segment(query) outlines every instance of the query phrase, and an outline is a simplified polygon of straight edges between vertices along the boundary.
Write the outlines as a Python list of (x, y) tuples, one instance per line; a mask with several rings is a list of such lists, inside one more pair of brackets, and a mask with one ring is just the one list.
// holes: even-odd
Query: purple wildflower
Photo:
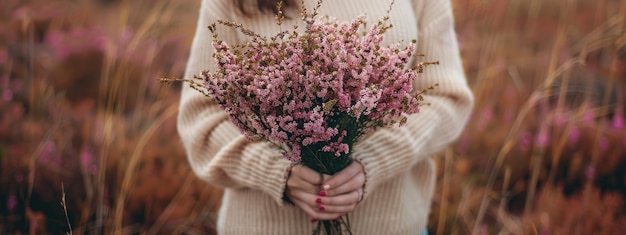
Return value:
[(56, 167), (60, 167), (61, 163), (61, 159), (59, 154), (58, 151), (57, 145), (52, 141), (49, 140), (43, 143), (43, 148), (41, 152), (40, 159), (41, 163), (52, 166)]
[(544, 124), (541, 125), (539, 132), (535, 137), (535, 144), (539, 147), (543, 147), (541, 148), (548, 146), (550, 143), (550, 135), (548, 125), (544, 123)]
[(525, 132), (520, 141), (520, 148), (522, 151), (526, 151), (530, 150), (530, 149), (532, 142), (533, 137), (531, 133), (529, 132)]
[(568, 137), (569, 142), (573, 144), (577, 143), (580, 138), (581, 134), (579, 128), (575, 127), (573, 127), (570, 131)]
[(93, 175), (97, 173), (97, 167), (95, 166), (95, 162), (93, 156), (92, 149), (88, 146), (85, 147), (84, 146), (80, 154), (80, 162), (84, 172)]

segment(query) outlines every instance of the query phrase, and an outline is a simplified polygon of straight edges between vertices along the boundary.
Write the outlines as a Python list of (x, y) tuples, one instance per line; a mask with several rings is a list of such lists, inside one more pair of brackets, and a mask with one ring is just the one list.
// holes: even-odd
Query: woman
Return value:
[[(226, 188), (218, 218), (218, 233), (223, 234), (310, 234), (317, 220), (331, 220), (349, 212), (352, 234), (419, 234), (426, 226), (435, 184), (435, 167), (431, 156), (441, 150), (458, 136), (464, 127), (473, 105), (473, 97), (464, 77), (454, 27), (450, 0), (396, 0), (390, 13), (389, 23), (394, 27), (385, 33), (385, 42), (418, 41), (418, 54), (425, 54), (424, 61), (440, 61), (441, 65), (429, 66), (416, 82), (415, 87), (423, 88), (438, 84), (425, 98), (431, 105), (423, 108), (420, 113), (409, 117), (407, 124), (399, 128), (382, 128), (363, 138), (353, 147), (351, 156), (357, 161), (334, 176), (322, 176), (310, 169), (284, 160), (279, 149), (264, 141), (249, 142), (229, 120), (220, 107), (196, 91), (185, 86), (182, 92), (178, 124), (179, 132), (187, 152), (190, 164), (197, 175), (211, 184)], [(212, 36), (206, 27), (220, 19), (238, 22), (260, 34), (270, 36), (301, 22), (299, 18), (300, 1), (285, 1), (287, 18), (281, 27), (277, 25), (273, 11), (276, 0), (203, 0), (196, 32), (185, 77), (189, 78), (213, 67), (211, 40)], [(385, 16), (391, 0), (326, 0), (318, 13), (349, 21), (362, 13), (366, 13), (371, 24)], [(218, 27), (218, 38), (232, 44), (239, 43), (250, 38), (228, 27)], [(307, 9), (312, 10), (317, 1), (304, 0)]]

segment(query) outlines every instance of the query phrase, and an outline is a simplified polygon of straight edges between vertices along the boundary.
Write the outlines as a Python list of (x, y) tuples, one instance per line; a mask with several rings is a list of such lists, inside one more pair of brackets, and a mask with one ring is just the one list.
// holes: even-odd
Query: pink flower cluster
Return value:
[(260, 137), (291, 148), (284, 156), (294, 162), (300, 162), (303, 148), (314, 145), (321, 147), (321, 151), (333, 153), (336, 157), (349, 153), (350, 146), (362, 135), (375, 128), (400, 123), (405, 120), (405, 115), (418, 113), (422, 92), (412, 92), (412, 85), (423, 65), (408, 69), (404, 68), (415, 50), (415, 41), (403, 47), (399, 44), (383, 45), (383, 34), (390, 26), (381, 21), (371, 27), (364, 34), (360, 31), (365, 27), (366, 18), (362, 16), (347, 22), (340, 22), (328, 16), (304, 21), (308, 24), (304, 33), (298, 33), (296, 29), (281, 33), (269, 39), (261, 37), (233, 23), (223, 23), (238, 28), (252, 37), (251, 41), (243, 45), (231, 46), (215, 37), (213, 44), (216, 70), (206, 71), (197, 79), (202, 79), (201, 87), (206, 95), (214, 99), (225, 109), (233, 123), (248, 137)]

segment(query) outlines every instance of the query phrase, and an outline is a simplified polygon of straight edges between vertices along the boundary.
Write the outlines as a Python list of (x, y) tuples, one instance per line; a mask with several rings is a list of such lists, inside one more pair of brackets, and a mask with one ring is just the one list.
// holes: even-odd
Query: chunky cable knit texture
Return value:
[[(421, 112), (410, 117), (406, 125), (399, 128), (388, 128), (380, 129), (363, 139), (353, 147), (352, 155), (364, 165), (366, 173), (365, 198), (350, 216), (353, 234), (418, 234), (426, 225), (435, 183), (435, 168), (431, 156), (441, 150), (458, 136), (464, 127), (473, 105), (473, 96), (467, 84), (463, 71), (455, 32), (450, 0), (396, 0), (392, 8), (390, 22), (394, 27), (385, 34), (385, 43), (418, 40), (417, 52), (426, 56), (409, 62), (414, 65), (418, 60), (431, 61), (440, 61), (441, 65), (429, 66), (415, 83), (416, 88), (422, 89), (435, 84), (440, 84), (424, 98), (431, 105), (423, 107)], [(310, 234), (315, 224), (310, 223), (307, 215), (297, 207), (285, 204), (282, 199), (288, 170), (292, 162), (282, 158), (281, 151), (266, 142), (250, 142), (238, 131), (218, 105), (185, 85), (182, 92), (178, 121), (178, 129), (192, 168), (199, 177), (214, 185), (226, 188), (218, 219), (219, 234)], [(230, 0), (203, 0), (185, 77), (190, 78), (213, 68), (211, 34), (206, 27), (220, 19), (238, 22), (260, 34), (270, 36), (281, 30), (289, 30), (293, 24), (301, 24), (299, 12), (287, 9), (288, 20), (279, 27), (271, 14), (258, 14), (251, 16), (242, 16)], [(349, 20), (363, 13), (367, 14), (370, 25), (385, 15), (391, 0), (326, 0), (320, 9), (320, 14), (330, 15), (341, 20)], [(248, 39), (245, 35), (226, 27), (218, 26), (218, 38), (230, 43), (240, 43)], [(309, 12), (316, 1), (306, 1)]]

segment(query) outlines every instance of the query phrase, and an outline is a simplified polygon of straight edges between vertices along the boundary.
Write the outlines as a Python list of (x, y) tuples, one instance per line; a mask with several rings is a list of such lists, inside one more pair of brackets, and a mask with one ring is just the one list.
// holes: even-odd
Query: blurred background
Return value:
[[(0, 0), (0, 234), (213, 234), (222, 191), (199, 181), (190, 170), (175, 129), (175, 122), (180, 85), (159, 85), (157, 77), (182, 77), (195, 27), (199, 0)], [(626, 62), (626, 0), (455, 0), (454, 5), (458, 35), (467, 75), (477, 101), (473, 116), (459, 140), (437, 156), (439, 182), (433, 205), (429, 227), (431, 234), (622, 234), (626, 229), (626, 126), (625, 122)]]

